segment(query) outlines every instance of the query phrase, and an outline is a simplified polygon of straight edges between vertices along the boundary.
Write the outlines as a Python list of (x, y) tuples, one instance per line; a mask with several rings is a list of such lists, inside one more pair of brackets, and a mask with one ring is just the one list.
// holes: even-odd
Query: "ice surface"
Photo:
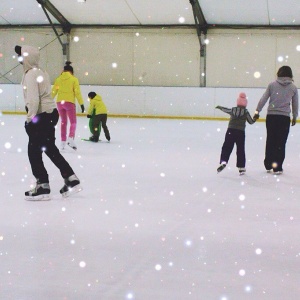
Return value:
[(62, 199), (58, 192), (64, 183), (59, 172), (46, 156), (44, 160), (50, 175), (50, 183), (53, 200), (46, 202), (29, 202), (24, 200), (24, 193), (34, 181), (27, 156), (27, 137), (23, 127), (26, 116), (2, 115), (0, 119), (1, 141), (0, 188), (0, 299), (90, 299), (193, 300), (300, 299), (300, 241), (299, 237), (300, 213), (299, 197), (300, 137), (299, 124), (291, 128), (288, 141), (283, 175), (277, 176), (266, 173), (263, 166), (265, 138), (265, 123), (247, 125), (246, 136), (247, 173), (243, 177), (237, 174), (235, 149), (225, 170), (217, 174), (220, 153), (228, 122), (214, 121), (108, 118), (108, 125), (112, 138), (111, 143), (102, 142), (97, 144), (80, 141), (80, 137), (89, 138), (88, 119), (79, 116), (76, 139), (79, 150), (66, 149), (63, 153), (81, 180), (84, 190), (68, 199)]

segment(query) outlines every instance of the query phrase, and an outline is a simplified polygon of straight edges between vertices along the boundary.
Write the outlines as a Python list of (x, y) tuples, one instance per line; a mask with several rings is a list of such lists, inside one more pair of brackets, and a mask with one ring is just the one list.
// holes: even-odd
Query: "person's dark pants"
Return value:
[(285, 152), (286, 142), (289, 134), (290, 126), (290, 117), (286, 116), (278, 115), (267, 115), (266, 120), (267, 137), (266, 142), (265, 154), (264, 165), (267, 171), (273, 169), (274, 172), (278, 171), (282, 171), (282, 167), (285, 157)]
[(245, 168), (246, 161), (245, 152), (245, 131), (236, 129), (228, 128), (225, 136), (225, 140), (222, 147), (221, 155), (220, 159), (220, 163), (224, 162), (228, 163), (231, 154), (234, 146), (236, 143), (236, 152), (237, 158), (236, 167), (241, 168)]
[(25, 129), (29, 137), (28, 148), (28, 155), (32, 170), (33, 174), (39, 183), (48, 183), (49, 181), (48, 174), (45, 168), (42, 158), (42, 153), (45, 152), (46, 154), (59, 170), (63, 178), (67, 178), (75, 173), (73, 171), (68, 163), (61, 154), (55, 144), (55, 127), (58, 121), (59, 115), (57, 109), (54, 109), (52, 113), (42, 113), (37, 115), (29, 124), (25, 125)]
[(106, 124), (107, 120), (107, 114), (98, 114), (93, 117), (93, 135), (98, 141), (100, 134), (100, 133), (98, 129), (101, 122), (104, 132), (105, 136), (108, 141), (110, 140), (110, 134), (108, 128)]

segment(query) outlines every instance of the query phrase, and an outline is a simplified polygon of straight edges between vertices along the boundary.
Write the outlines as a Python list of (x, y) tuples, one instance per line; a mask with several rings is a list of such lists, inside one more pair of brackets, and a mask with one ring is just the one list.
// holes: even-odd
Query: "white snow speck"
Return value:
[(81, 268), (85, 268), (86, 267), (86, 263), (83, 261), (82, 260), (79, 264), (79, 265)]

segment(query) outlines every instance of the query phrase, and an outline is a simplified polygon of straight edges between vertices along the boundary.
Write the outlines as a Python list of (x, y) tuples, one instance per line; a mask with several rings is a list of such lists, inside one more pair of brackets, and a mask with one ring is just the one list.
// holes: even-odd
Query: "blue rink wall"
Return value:
[[(245, 92), (248, 98), (248, 111), (253, 114), (257, 104), (265, 89), (263, 88), (211, 88), (189, 87), (167, 87), (113, 86), (97, 86), (81, 85), (82, 94), (85, 100), (85, 107), (87, 108), (89, 103), (87, 95), (90, 91), (94, 91), (102, 96), (103, 100), (107, 106), (109, 115), (120, 116), (142, 117), (189, 118), (223, 118), (228, 116), (219, 110), (215, 109), (216, 105), (230, 107), (235, 106), (237, 97), (240, 92)], [(17, 84), (0, 84), (0, 110), (4, 113), (19, 113), (24, 112), (24, 104), (21, 85)], [(266, 110), (266, 106), (260, 114), (261, 118), (265, 118)], [(78, 114), (81, 110), (77, 104)]]

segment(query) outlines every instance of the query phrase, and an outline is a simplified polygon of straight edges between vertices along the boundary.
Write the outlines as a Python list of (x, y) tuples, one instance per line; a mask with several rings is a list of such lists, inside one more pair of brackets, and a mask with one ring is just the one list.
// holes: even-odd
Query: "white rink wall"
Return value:
[[(229, 107), (235, 106), (237, 97), (240, 92), (245, 92), (248, 98), (248, 110), (253, 114), (257, 104), (265, 89), (261, 88), (210, 88), (188, 87), (157, 87), (125, 86), (97, 86), (81, 85), (82, 94), (85, 100), (85, 107), (87, 108), (89, 103), (87, 95), (91, 90), (101, 95), (108, 109), (110, 115), (119, 115), (159, 117), (223, 118), (228, 116), (219, 110), (214, 107), (218, 105)], [(24, 112), (24, 104), (23, 100), (22, 89), (19, 84), (0, 84), (0, 110), (3, 112)], [(266, 106), (261, 113), (261, 117), (264, 118), (266, 113)], [(77, 104), (78, 113), (81, 112)]]

